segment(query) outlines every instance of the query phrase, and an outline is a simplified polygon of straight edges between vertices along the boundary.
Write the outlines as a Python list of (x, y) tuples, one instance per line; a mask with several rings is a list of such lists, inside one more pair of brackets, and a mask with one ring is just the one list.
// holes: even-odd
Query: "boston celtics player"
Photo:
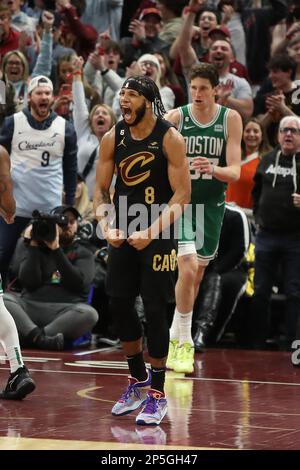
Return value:
[[(0, 398), (5, 399), (20, 400), (35, 389), (35, 385), (26, 368), (23, 362), (21, 353), (16, 325), (12, 317), (4, 305), (1, 276), (0, 274), (0, 342), (4, 349), (8, 359), (11, 373), (5, 388), (0, 394)], [(10, 157), (6, 150), (1, 146), (0, 171), (0, 216), (9, 224), (13, 223), (16, 206), (13, 196), (12, 182), (10, 174)]]
[(186, 152), (189, 162), (192, 185), (192, 214), (186, 212), (182, 219), (182, 223), (179, 240), (178, 259), (179, 276), (176, 286), (176, 308), (170, 334), (170, 341), (167, 367), (179, 372), (192, 373), (194, 369), (194, 350), (191, 329), (193, 307), (206, 266), (216, 256), (225, 206), (225, 194), (226, 183), (238, 180), (240, 175), (242, 123), (240, 115), (235, 111), (217, 104), (215, 100), (218, 90), (218, 73), (213, 64), (196, 64), (191, 70), (190, 77), (190, 91), (192, 98), (192, 103), (171, 111), (166, 115), (166, 119), (173, 123), (184, 137), (186, 144)]

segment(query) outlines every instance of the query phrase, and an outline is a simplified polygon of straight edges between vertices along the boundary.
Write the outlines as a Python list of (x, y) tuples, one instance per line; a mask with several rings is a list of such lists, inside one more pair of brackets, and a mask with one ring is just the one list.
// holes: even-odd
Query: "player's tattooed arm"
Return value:
[(119, 247), (125, 240), (123, 232), (118, 229), (111, 229), (112, 224), (115, 219), (115, 209), (110, 196), (110, 188), (114, 173), (115, 167), (114, 153), (115, 149), (115, 130), (114, 127), (102, 138), (100, 149), (99, 159), (97, 164), (96, 183), (94, 194), (94, 211), (96, 218), (99, 222), (101, 229), (101, 234), (97, 234), (104, 237), (109, 243), (115, 247)]

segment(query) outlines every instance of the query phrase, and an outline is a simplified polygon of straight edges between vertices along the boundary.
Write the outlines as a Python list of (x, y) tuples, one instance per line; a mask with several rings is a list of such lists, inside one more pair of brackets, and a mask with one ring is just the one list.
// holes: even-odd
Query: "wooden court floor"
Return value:
[[(257, 449), (300, 449), (300, 368), (292, 367), (290, 354), (285, 352), (269, 352), (228, 349), (209, 349), (205, 354), (196, 354), (195, 371), (190, 377), (168, 371), (166, 381), (166, 392), (168, 400), (168, 414), (159, 427), (135, 426), (135, 413), (117, 418), (111, 415), (110, 411), (114, 402), (119, 396), (126, 383), (127, 369), (120, 350), (111, 348), (97, 350), (81, 350), (59, 353), (25, 350), (24, 357), (37, 385), (37, 389), (22, 402), (0, 401), (0, 450), (27, 449), (85, 450), (174, 449)], [(0, 365), (0, 383), (3, 388), (7, 379), (8, 365), (2, 358)]]

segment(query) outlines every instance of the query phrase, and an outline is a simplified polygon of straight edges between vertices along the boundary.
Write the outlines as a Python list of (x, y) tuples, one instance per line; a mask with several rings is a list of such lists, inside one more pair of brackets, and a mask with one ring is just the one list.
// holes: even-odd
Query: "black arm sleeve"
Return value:
[(67, 205), (73, 205), (75, 196), (77, 180), (77, 138), (75, 130), (72, 124), (66, 121), (65, 138), (65, 146), (63, 158), (63, 176), (65, 195), (65, 201)]

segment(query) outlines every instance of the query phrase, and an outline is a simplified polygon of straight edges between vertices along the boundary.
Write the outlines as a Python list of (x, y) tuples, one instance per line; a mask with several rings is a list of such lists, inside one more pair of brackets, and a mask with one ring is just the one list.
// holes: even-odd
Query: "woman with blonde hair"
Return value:
[[(29, 75), (29, 66), (28, 61), (24, 54), (18, 50), (13, 50), (6, 53), (3, 58), (1, 68), (2, 74), (6, 81), (11, 83), (13, 85), (15, 92), (15, 98), (18, 112), (27, 104), (27, 86)], [(54, 14), (45, 11), (42, 16), (42, 21), (44, 29), (41, 44), (40, 51), (38, 55), (30, 78), (33, 78), (40, 75), (50, 77), (52, 63), (52, 27), (54, 20)]]
[(2, 72), (8, 81), (12, 83), (15, 91), (15, 97), (17, 104), (18, 111), (22, 109), (24, 101), (27, 95), (27, 82), (29, 74), (29, 67), (27, 59), (23, 53), (17, 50), (13, 50), (6, 53), (3, 59), (2, 64)]

